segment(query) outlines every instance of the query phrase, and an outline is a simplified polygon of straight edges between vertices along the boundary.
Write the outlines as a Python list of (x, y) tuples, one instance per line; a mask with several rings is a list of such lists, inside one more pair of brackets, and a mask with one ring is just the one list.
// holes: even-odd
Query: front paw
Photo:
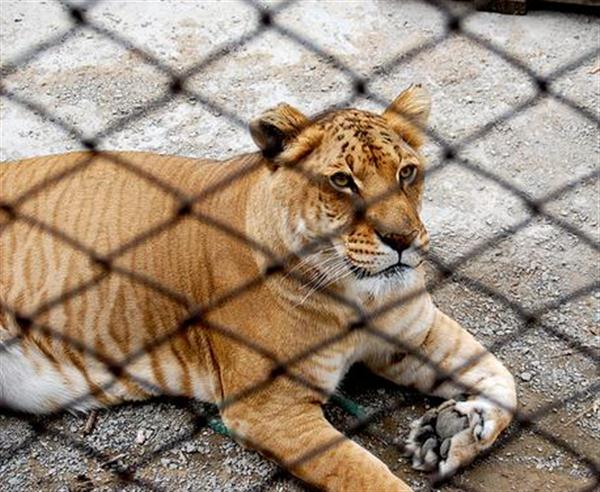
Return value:
[(440, 477), (446, 477), (453, 474), (459, 467), (464, 466), (471, 462), (479, 452), (491, 445), (498, 433), (496, 417), (498, 409), (487, 402), (476, 399), (468, 401), (459, 402), (449, 400), (437, 408), (428, 411), (422, 417), (411, 424), (411, 429), (405, 447), (407, 455), (412, 458), (413, 469), (427, 471), (433, 471), (437, 470)]

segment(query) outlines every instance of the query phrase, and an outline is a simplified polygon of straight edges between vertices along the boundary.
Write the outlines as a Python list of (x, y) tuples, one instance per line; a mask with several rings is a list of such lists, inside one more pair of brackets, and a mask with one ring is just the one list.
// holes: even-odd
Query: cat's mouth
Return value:
[(352, 266), (353, 272), (357, 278), (391, 278), (395, 277), (400, 276), (414, 269), (415, 268), (411, 266), (400, 262), (397, 263), (377, 272), (372, 272), (360, 267)]

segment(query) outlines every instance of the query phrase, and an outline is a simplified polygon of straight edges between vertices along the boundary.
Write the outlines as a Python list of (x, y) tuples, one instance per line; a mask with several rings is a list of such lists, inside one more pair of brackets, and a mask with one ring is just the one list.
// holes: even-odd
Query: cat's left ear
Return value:
[(430, 113), (431, 105), (431, 99), (429, 93), (419, 84), (413, 84), (399, 95), (384, 112), (383, 116), (394, 131), (410, 145), (417, 150), (423, 143), (425, 134), (424, 130)]

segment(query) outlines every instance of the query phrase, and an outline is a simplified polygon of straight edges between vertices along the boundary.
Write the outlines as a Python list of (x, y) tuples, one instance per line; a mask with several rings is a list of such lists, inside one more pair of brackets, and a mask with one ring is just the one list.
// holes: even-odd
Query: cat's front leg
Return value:
[(413, 423), (406, 444), (406, 452), (412, 459), (413, 467), (420, 470), (437, 471), (441, 477), (452, 475), (458, 468), (469, 463), (482, 451), (491, 446), (498, 436), (511, 422), (517, 403), (514, 379), (503, 364), (474, 339), (472, 335), (441, 311), (436, 310), (434, 319), (415, 354), (404, 353), (401, 349), (385, 360), (370, 365), (372, 369), (382, 376), (401, 385), (414, 387), (425, 393), (449, 399), (439, 407), (428, 411), (424, 416)]
[(390, 492), (409, 492), (411, 488), (391, 472), (385, 464), (365, 449), (339, 432), (325, 419), (319, 402), (304, 397), (300, 387), (275, 382), (268, 390), (259, 392), (230, 405), (222, 412), (224, 422), (239, 442), (264, 454), (296, 476), (321, 490), (331, 491)]

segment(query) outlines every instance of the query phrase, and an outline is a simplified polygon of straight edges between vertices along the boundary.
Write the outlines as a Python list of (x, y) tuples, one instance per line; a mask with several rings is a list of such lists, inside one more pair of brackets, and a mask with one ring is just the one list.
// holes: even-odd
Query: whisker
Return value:
[[(329, 286), (351, 274), (352, 270), (348, 264), (346, 259), (336, 255), (336, 257), (328, 259), (327, 268), (322, 271), (322, 275), (317, 277), (317, 281), (301, 300), (295, 305), (301, 305), (305, 303), (307, 299), (317, 291)], [(322, 269), (322, 264), (320, 266)]]

